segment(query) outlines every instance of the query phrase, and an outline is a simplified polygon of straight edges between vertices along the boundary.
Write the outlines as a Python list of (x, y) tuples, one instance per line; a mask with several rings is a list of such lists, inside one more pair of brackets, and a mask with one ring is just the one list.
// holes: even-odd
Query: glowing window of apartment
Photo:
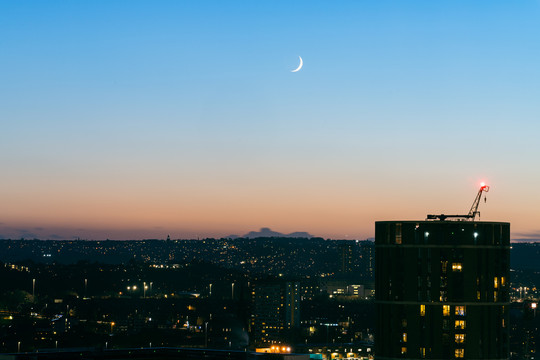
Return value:
[(477, 300), (480, 300), (481, 298), (481, 292), (479, 291), (477, 291)]
[(461, 316), (465, 316), (466, 314), (466, 307), (464, 306), (456, 306), (455, 309), (455, 315)]
[(395, 243), (398, 244), (402, 244), (402, 224), (400, 223), (396, 223), (395, 228)]
[(455, 272), (461, 272), (463, 267), (462, 264), (463, 263), (453, 263), (452, 266), (452, 270)]
[(459, 344), (464, 343), (465, 341), (465, 334), (455, 334), (455, 342)]
[(499, 284), (498, 279), (497, 277), (494, 277), (494, 288), (497, 289)]
[(464, 349), (455, 349), (455, 358), (464, 358)]
[(506, 327), (505, 320), (506, 319), (502, 319), (502, 324), (501, 324), (504, 329)]
[(425, 316), (426, 309), (424, 304), (420, 305), (420, 316)]
[(442, 273), (446, 273), (447, 271), (448, 261), (441, 261), (441, 269)]
[(406, 354), (407, 352), (407, 347), (402, 347), (401, 350), (401, 354)]
[(505, 277), (501, 277), (500, 280), (501, 286), (503, 286), (504, 288), (505, 284)]
[(421, 358), (425, 358), (426, 354), (426, 348), (424, 347), (420, 347), (420, 354)]
[(498, 292), (496, 291), (494, 291), (494, 302), (497, 302), (498, 300)]
[(440, 291), (440, 296), (439, 301), (441, 301), (442, 302), (447, 300), (447, 291), (443, 290), (444, 291)]
[(406, 344), (407, 340), (407, 333), (403, 333), (402, 336), (403, 343), (404, 341)]
[(465, 329), (466, 327), (466, 322), (463, 320), (456, 320), (455, 323), (455, 329)]
[(450, 316), (450, 305), (443, 305), (443, 316)]

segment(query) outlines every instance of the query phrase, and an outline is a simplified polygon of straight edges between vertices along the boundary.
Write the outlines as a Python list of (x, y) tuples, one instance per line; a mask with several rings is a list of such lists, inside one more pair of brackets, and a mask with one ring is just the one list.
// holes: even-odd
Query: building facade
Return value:
[(377, 317), (377, 325), (375, 341), (375, 359), (509, 359), (509, 290), (510, 224), (497, 222), (448, 221), (385, 221), (376, 223), (376, 266), (375, 277)]
[(286, 342), (292, 329), (300, 327), (300, 284), (297, 282), (275, 281), (260, 281), (253, 284), (252, 291), (253, 310), (251, 317), (251, 334), (253, 342), (257, 345), (265, 345)]

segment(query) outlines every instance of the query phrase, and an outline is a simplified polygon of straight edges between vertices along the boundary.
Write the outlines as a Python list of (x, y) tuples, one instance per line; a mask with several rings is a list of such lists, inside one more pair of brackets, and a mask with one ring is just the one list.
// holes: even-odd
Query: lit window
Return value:
[(481, 292), (479, 291), (477, 291), (477, 300), (480, 300), (481, 298)]
[(407, 340), (407, 333), (403, 333), (402, 336), (403, 342), (405, 342), (406, 344)]
[(407, 348), (406, 347), (402, 347), (401, 350), (401, 354), (406, 354), (407, 352)]
[(423, 305), (420, 305), (420, 316), (425, 316), (425, 305), (421, 304)]
[(462, 270), (462, 263), (453, 263), (452, 266), (452, 270), (455, 272), (461, 272)]
[(500, 280), (501, 286), (503, 286), (504, 288), (505, 284), (505, 277), (501, 277)]
[(494, 288), (497, 289), (498, 287), (498, 278), (496, 277), (494, 277)]
[(425, 347), (421, 347), (420, 350), (420, 354), (421, 358), (425, 358), (426, 354), (426, 349)]
[(450, 316), (450, 305), (443, 305), (443, 316)]
[(447, 271), (447, 269), (448, 261), (441, 261), (441, 269), (442, 273), (446, 273)]
[(465, 334), (455, 334), (455, 342), (459, 344), (464, 343), (465, 341)]
[(463, 320), (456, 320), (455, 323), (455, 329), (465, 329), (466, 326), (466, 322)]
[(455, 315), (461, 316), (465, 316), (466, 314), (466, 307), (464, 306), (456, 306), (455, 309)]
[(464, 349), (455, 349), (455, 358), (464, 358)]
[(440, 286), (443, 288), (447, 286), (447, 277), (445, 276), (441, 276), (440, 279)]
[(396, 229), (395, 227), (396, 232), (395, 237), (395, 243), (398, 244), (402, 244), (402, 224), (400, 223), (396, 223)]
[(498, 292), (496, 291), (494, 291), (494, 302), (497, 302), (498, 300)]
[(441, 302), (446, 301), (447, 301), (447, 291), (443, 290), (444, 291), (440, 291), (440, 300)]

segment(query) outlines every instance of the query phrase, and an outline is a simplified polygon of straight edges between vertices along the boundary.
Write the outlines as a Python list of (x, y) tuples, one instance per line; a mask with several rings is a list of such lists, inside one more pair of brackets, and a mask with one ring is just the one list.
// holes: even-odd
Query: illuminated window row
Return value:
[(453, 263), (452, 266), (452, 270), (455, 272), (461, 272), (463, 268), (462, 263)]
[[(466, 306), (456, 306), (455, 308), (455, 312), (454, 312), (456, 316), (465, 316), (466, 314)], [(450, 305), (443, 305), (443, 316), (450, 316), (451, 312), (451, 308)]]
[(465, 334), (455, 334), (455, 342), (459, 344), (461, 344), (465, 342)]

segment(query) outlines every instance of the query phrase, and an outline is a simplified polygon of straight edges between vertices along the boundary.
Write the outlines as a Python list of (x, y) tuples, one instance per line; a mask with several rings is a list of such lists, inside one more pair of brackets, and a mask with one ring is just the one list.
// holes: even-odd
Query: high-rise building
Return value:
[(374, 254), (374, 245), (372, 241), (346, 240), (339, 240), (338, 250), (339, 256), (339, 275), (345, 278), (359, 280), (363, 283), (373, 284)]
[(354, 252), (355, 242), (351, 241), (342, 241), (339, 246), (341, 264), (340, 269), (341, 274), (348, 274), (353, 272), (353, 266)]
[(277, 281), (260, 281), (255, 283), (252, 288), (253, 310), (251, 318), (251, 332), (254, 343), (258, 345), (264, 345), (283, 342), (287, 340), (287, 336), (291, 329), (300, 327), (300, 284), (296, 282)]
[(509, 294), (510, 224), (497, 222), (452, 221), (376, 221), (376, 273), (375, 277), (377, 316), (377, 324), (375, 342), (375, 353), (376, 359), (509, 359)]
[(374, 272), (375, 254), (375, 250), (374, 243), (371, 241), (365, 240), (367, 241), (356, 241), (359, 247), (358, 262), (358, 271), (361, 273), (368, 284), (372, 284), (374, 280)]

